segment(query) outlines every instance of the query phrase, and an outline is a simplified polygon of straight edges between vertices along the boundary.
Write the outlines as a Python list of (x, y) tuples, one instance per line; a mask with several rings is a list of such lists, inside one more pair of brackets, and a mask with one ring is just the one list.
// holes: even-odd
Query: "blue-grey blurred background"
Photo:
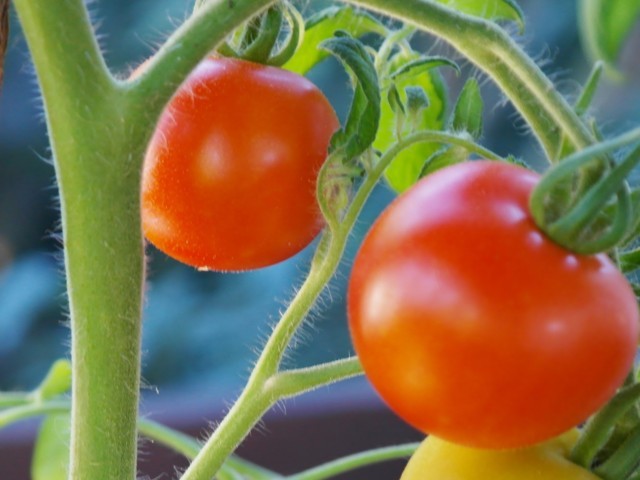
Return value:
[[(69, 356), (67, 323), (54, 173), (50, 161), (42, 109), (29, 56), (15, 17), (12, 26), (3, 90), (0, 96), (0, 390), (22, 390), (34, 387), (55, 359)], [(177, 263), (150, 248), (149, 283), (144, 320), (143, 373), (147, 396), (175, 392), (193, 393), (206, 391), (206, 395), (231, 399), (241, 387), (261, 345), (278, 315), (304, 276), (311, 249), (282, 264), (251, 273), (235, 274), (201, 273)], [(125, 73), (148, 56), (191, 10), (190, 0), (105, 0), (90, 3), (110, 68)], [(520, 42), (541, 64), (569, 97), (575, 96), (589, 69), (577, 35), (575, 0), (520, 0), (527, 18), (527, 32)], [(350, 258), (373, 216), (394, 195), (382, 186), (358, 226), (344, 265), (287, 360), (289, 367), (344, 357), (352, 353), (344, 313), (344, 295)], [(637, 33), (623, 54), (622, 67), (628, 74), (628, 82), (619, 85), (605, 79), (593, 106), (605, 132), (611, 134), (638, 124), (640, 117), (640, 66), (637, 60)], [(535, 164), (542, 155), (521, 121), (488, 81), (483, 82), (486, 108), (484, 143), (502, 154), (513, 153)], [(326, 92), (341, 115), (345, 113), (349, 97), (346, 78), (337, 64), (328, 60), (313, 71), (310, 77)], [(452, 78), (452, 99), (462, 80)], [(466, 72), (484, 78), (463, 62)], [(432, 42), (427, 38), (421, 40), (426, 48), (432, 48)], [(321, 2), (307, 2), (306, 8), (316, 8)]]

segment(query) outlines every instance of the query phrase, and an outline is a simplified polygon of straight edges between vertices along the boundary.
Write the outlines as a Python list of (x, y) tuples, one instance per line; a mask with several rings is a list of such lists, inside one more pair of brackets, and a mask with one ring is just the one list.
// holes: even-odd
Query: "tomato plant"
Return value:
[(290, 257), (309, 244), (322, 227), (323, 222), (315, 197), (315, 182), (317, 174), (326, 157), (330, 137), (338, 127), (337, 117), (324, 95), (306, 78), (284, 70), (236, 59), (209, 57), (198, 66), (178, 91), (161, 117), (146, 155), (143, 174), (142, 205), (143, 230), (147, 239), (168, 255), (195, 267), (217, 270), (248, 270), (273, 264)]
[(574, 430), (548, 441), (528, 448), (512, 450), (490, 450), (478, 449), (457, 445), (432, 436), (425, 439), (409, 461), (400, 480), (434, 480), (438, 479), (455, 480), (535, 480), (539, 479), (552, 480), (596, 480), (600, 478), (571, 462), (567, 457), (579, 433)]
[(528, 212), (528, 198), (539, 176), (521, 167), (500, 162), (478, 161), (451, 166), (423, 179), (385, 211), (370, 230), (356, 258), (349, 287), (348, 307), (353, 340), (365, 372), (379, 393), (402, 418), (422, 430), (462, 444), (480, 447), (516, 447), (543, 441), (582, 422), (612, 395), (632, 366), (638, 334), (638, 310), (634, 294), (625, 279), (606, 255), (580, 256), (557, 246), (540, 232)]
[[(565, 438), (519, 451), (485, 453), (426, 440), (428, 471), (450, 480), (474, 467), (483, 478), (500, 478), (518, 464), (518, 478), (557, 476), (550, 464), (567, 466), (565, 478), (590, 469), (605, 480), (639, 480), (640, 381), (631, 369), (638, 335), (637, 278), (622, 276), (640, 269), (640, 188), (631, 186), (631, 171), (640, 164), (640, 127), (605, 141), (589, 109), (604, 69), (596, 64), (572, 105), (519, 46), (514, 28), (502, 28), (506, 21), (525, 29), (524, 15), (514, 0), (347, 0), (339, 2), (303, 2), (303, 13), (290, 0), (194, 0), (193, 10), (135, 75), (127, 78), (113, 61), (121, 55), (103, 55), (85, 0), (12, 0), (16, 17), (38, 76), (59, 196), (70, 331), (70, 362), (56, 363), (34, 390), (0, 393), (0, 428), (33, 415), (47, 416), (37, 440), (32, 470), (34, 480), (127, 480), (152, 475), (139, 470), (140, 435), (188, 457), (189, 467), (171, 465), (169, 475), (186, 480), (327, 479), (365, 465), (411, 454), (414, 443), (362, 452), (285, 476), (237, 456), (235, 451), (269, 410), (282, 401), (365, 372), (393, 409), (417, 428), (474, 448), (529, 445), (562, 433), (590, 415), (570, 456), (583, 470), (566, 463)], [(269, 265), (297, 253), (323, 229), (308, 268), (257, 354), (245, 385), (204, 442), (152, 420), (153, 411), (139, 413), (142, 382), (142, 324), (146, 287), (143, 229), (148, 239), (173, 257), (202, 269), (245, 270)], [(377, 221), (356, 259), (348, 295), (349, 315), (357, 354), (314, 364), (285, 361), (340, 266), (368, 198), (384, 178), (397, 191), (407, 191)], [(437, 69), (446, 66), (464, 75), (448, 49), (424, 48), (432, 36), (456, 49), (455, 58), (480, 69), (520, 114), (541, 147), (522, 161), (549, 165), (542, 180), (483, 145), (483, 89), (474, 71), (453, 105)], [(592, 53), (612, 70), (640, 9), (625, 0), (579, 1), (581, 23)], [(352, 93), (342, 129), (323, 94), (302, 76), (331, 54), (345, 68)], [(220, 353), (225, 328), (201, 330), (193, 321), (180, 323), (190, 334), (169, 338), (190, 353), (199, 344)], [(0, 78), (3, 46), (7, 44), (7, 0), (0, 0)], [(423, 478), (423, 448), (413, 459), (406, 475)], [(8, 342), (16, 344), (30, 324), (24, 324)], [(213, 311), (189, 302), (189, 313)], [(499, 161), (464, 162), (471, 156)], [(182, 297), (185, 289), (174, 290), (167, 298)]]

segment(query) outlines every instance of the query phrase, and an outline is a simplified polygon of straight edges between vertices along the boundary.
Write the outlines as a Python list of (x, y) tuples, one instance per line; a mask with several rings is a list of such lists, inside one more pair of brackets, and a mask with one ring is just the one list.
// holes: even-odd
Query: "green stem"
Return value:
[(380, 448), (344, 457), (313, 468), (297, 474), (286, 477), (286, 480), (324, 480), (352, 470), (373, 464), (385, 461), (408, 457), (413, 454), (419, 445), (418, 442), (409, 444)]
[(0, 412), (0, 429), (16, 422), (37, 416), (45, 415), (53, 413), (65, 412), (69, 411), (70, 405), (67, 400), (51, 400), (49, 401), (32, 403), (14, 407)]
[(138, 430), (141, 434), (162, 444), (190, 459), (194, 458), (200, 450), (200, 445), (198, 441), (189, 435), (183, 433), (148, 419), (140, 418), (138, 421)]
[[(284, 377), (277, 377), (281, 359), (289, 343), (308, 312), (333, 275), (341, 259), (350, 232), (364, 204), (387, 166), (398, 152), (418, 141), (438, 141), (472, 146), (474, 151), (480, 148), (472, 142), (457, 136), (440, 132), (421, 132), (408, 137), (388, 151), (362, 182), (340, 224), (331, 234), (325, 233), (312, 264), (307, 278), (276, 326), (265, 346), (253, 370), (245, 389), (227, 415), (209, 438), (201, 451), (183, 475), (182, 480), (197, 480), (213, 477), (222, 464), (261, 417), (285, 392), (278, 391), (278, 382), (273, 378), (287, 378), (286, 373)], [(348, 362), (337, 365), (349, 375), (355, 374), (355, 363)], [(307, 390), (313, 386), (304, 386), (302, 390)]]
[(107, 69), (96, 42), (83, 0), (15, 0), (14, 4), (31, 52), (41, 88), (60, 194), (66, 269), (71, 318), (73, 371), (70, 479), (134, 479), (136, 475), (136, 423), (138, 403), (140, 356), (140, 324), (144, 267), (139, 208), (140, 163), (131, 161), (140, 159), (154, 123), (133, 121), (128, 123), (126, 98)]
[(538, 67), (499, 26), (488, 21), (462, 14), (435, 2), (424, 0), (344, 0), (399, 19), (444, 39), (490, 76), (507, 96), (532, 128), (548, 156), (552, 158), (559, 148), (564, 133), (574, 148), (579, 149), (593, 143), (592, 135), (568, 103)]
[[(148, 419), (138, 419), (138, 430), (141, 434), (166, 446), (190, 459), (194, 458), (200, 450), (201, 444), (193, 437), (171, 428)], [(221, 477), (234, 478), (239, 475), (245, 474), (253, 480), (258, 480), (267, 478), (272, 479), (278, 476), (275, 473), (246, 461), (233, 456), (230, 456), (220, 470)]]
[(269, 382), (269, 387), (274, 390), (279, 398), (286, 398), (296, 396), (313, 389), (320, 385), (327, 385), (336, 381), (353, 377), (362, 374), (362, 367), (357, 357), (352, 357), (309, 367), (292, 370), (282, 371), (273, 376)]
[(0, 394), (0, 409), (5, 408), (23, 405), (31, 401), (31, 392), (4, 392)]
[(158, 116), (177, 88), (204, 56), (211, 52), (235, 29), (252, 17), (268, 8), (276, 0), (210, 0), (201, 3), (192, 16), (175, 31), (155, 54), (145, 67), (143, 72), (126, 83), (133, 103), (144, 109), (147, 117), (153, 120)]

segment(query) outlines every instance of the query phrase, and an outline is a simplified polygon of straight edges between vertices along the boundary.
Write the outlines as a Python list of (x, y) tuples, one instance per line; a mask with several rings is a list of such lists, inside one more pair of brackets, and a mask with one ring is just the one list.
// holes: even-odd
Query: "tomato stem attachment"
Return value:
[[(612, 249), (626, 238), (631, 226), (635, 223), (630, 194), (626, 179), (631, 171), (640, 161), (640, 147), (636, 148), (619, 163), (605, 171), (602, 177), (584, 192), (578, 192), (578, 198), (568, 208), (568, 212), (556, 212), (555, 200), (558, 192), (565, 192), (575, 175), (594, 161), (600, 162), (604, 155), (616, 149), (640, 140), (640, 129), (635, 129), (608, 141), (600, 143), (573, 154), (547, 171), (533, 192), (530, 201), (531, 212), (538, 226), (552, 239), (561, 246), (580, 254), (591, 254)], [(606, 205), (613, 195), (617, 196), (617, 203), (611, 219), (607, 214)]]
[[(257, 18), (252, 19), (243, 26), (243, 31), (239, 36), (237, 32), (230, 37), (241, 37), (237, 45), (233, 45), (229, 40), (223, 42), (216, 51), (224, 56), (238, 58), (257, 63), (275, 66), (282, 66), (293, 56), (301, 43), (305, 32), (305, 22), (302, 16), (294, 6), (289, 1), (280, 1)], [(286, 23), (290, 31), (278, 48), (279, 41)]]

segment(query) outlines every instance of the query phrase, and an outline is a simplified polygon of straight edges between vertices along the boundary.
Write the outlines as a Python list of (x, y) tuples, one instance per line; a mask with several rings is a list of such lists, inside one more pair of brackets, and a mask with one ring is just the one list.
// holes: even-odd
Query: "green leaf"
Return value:
[(394, 83), (389, 87), (387, 95), (387, 99), (394, 113), (398, 115), (405, 113), (404, 105), (403, 104), (398, 91)]
[(387, 28), (372, 16), (364, 11), (347, 6), (343, 7), (335, 6), (321, 11), (309, 18), (306, 23), (304, 37), (295, 55), (284, 64), (282, 68), (304, 75), (314, 66), (322, 60), (327, 57), (328, 53), (319, 47), (321, 43), (333, 37), (335, 32), (339, 30), (347, 32), (354, 37), (360, 37), (368, 33), (376, 33), (382, 36), (387, 35)]
[(627, 38), (640, 15), (640, 0), (579, 0), (578, 4), (579, 12), (579, 24), (582, 41), (588, 55), (592, 61), (600, 60), (604, 62), (608, 73), (615, 77), (621, 77), (621, 73), (616, 66), (617, 60)]
[(31, 471), (32, 480), (67, 480), (68, 473), (70, 431), (70, 413), (59, 413), (61, 414), (50, 415), (45, 418), (40, 428), (32, 460)]
[(71, 363), (67, 360), (58, 360), (53, 363), (44, 379), (33, 393), (37, 397), (42, 400), (45, 400), (56, 396), (66, 392), (71, 388)]
[(332, 139), (331, 146), (332, 150), (344, 147), (346, 159), (353, 159), (370, 147), (376, 136), (379, 124), (381, 103), (377, 74), (371, 56), (362, 43), (342, 32), (340, 35), (323, 42), (320, 46), (338, 58), (345, 67), (352, 75), (355, 85), (354, 95), (349, 113), (344, 128), (336, 133)]
[(482, 133), (482, 124), (483, 102), (480, 92), (480, 88), (476, 79), (470, 78), (465, 84), (459, 96), (454, 109), (452, 123), (452, 127), (456, 132), (465, 131), (471, 134), (476, 139), (480, 137)]
[(505, 20), (517, 22), (521, 33), (524, 29), (525, 25), (523, 12), (515, 1), (511, 0), (436, 0), (437, 2), (453, 8), (463, 13), (477, 16), (491, 20)]
[[(447, 105), (447, 94), (446, 87), (438, 70), (434, 69), (420, 70), (418, 75), (399, 75), (394, 82), (404, 105), (414, 101), (411, 97), (418, 91), (413, 88), (419, 88), (428, 99), (429, 106), (414, 112), (410, 122), (404, 122), (403, 133), (407, 134), (417, 130), (440, 130), (444, 124), (443, 118)], [(409, 188), (418, 180), (426, 159), (441, 148), (439, 144), (419, 143), (402, 151), (391, 163), (385, 172), (385, 177), (388, 183), (395, 191), (399, 193)], [(393, 109), (386, 100), (381, 107), (380, 127), (373, 146), (383, 152), (397, 141), (397, 119)], [(391, 60), (390, 71), (397, 72), (405, 65), (414, 62), (420, 58), (418, 54), (411, 55), (395, 55)]]
[(468, 158), (469, 153), (465, 148), (458, 146), (453, 146), (449, 147), (446, 147), (436, 152), (430, 157), (426, 161), (420, 174), (420, 179), (442, 168), (463, 162)]

